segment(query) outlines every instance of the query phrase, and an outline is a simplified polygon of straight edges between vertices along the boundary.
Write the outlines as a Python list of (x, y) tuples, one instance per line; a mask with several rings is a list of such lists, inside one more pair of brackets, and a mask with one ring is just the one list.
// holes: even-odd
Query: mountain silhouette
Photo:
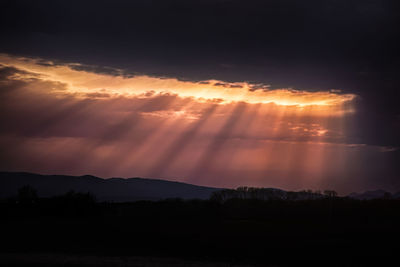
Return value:
[(387, 198), (392, 198), (396, 199), (400, 198), (400, 192), (393, 194), (392, 194), (389, 192), (382, 190), (374, 190), (372, 191), (366, 191), (362, 193), (355, 193), (355, 192), (348, 195), (348, 197), (355, 199), (364, 200), (380, 199)]
[(16, 196), (18, 189), (26, 185), (29, 185), (36, 189), (39, 197), (50, 197), (63, 194), (71, 191), (86, 193), (88, 192), (94, 195), (98, 201), (107, 201), (118, 202), (142, 200), (158, 200), (170, 198), (195, 199), (208, 199), (212, 192), (222, 189), (216, 188), (194, 185), (185, 183), (155, 179), (135, 178), (113, 178), (105, 179), (89, 175), (79, 176), (55, 175), (44, 175), (22, 172), (0, 172), (0, 198), (4, 198)]
[[(213, 192), (221, 190), (225, 188), (218, 188), (194, 185), (185, 183), (158, 179), (136, 178), (111, 178), (105, 179), (89, 175), (79, 176), (57, 175), (45, 175), (23, 172), (0, 172), (0, 198), (16, 197), (18, 189), (29, 184), (36, 190), (39, 197), (51, 197), (64, 194), (70, 191), (82, 193), (90, 193), (95, 196), (98, 201), (123, 202), (142, 200), (159, 200), (171, 198), (192, 199), (209, 199)], [(350, 198), (364, 200), (389, 198), (400, 199), (400, 192), (391, 194), (383, 190), (375, 190), (362, 193), (352, 193), (347, 196)], [(283, 199), (286, 199), (288, 191), (272, 188), (266, 189), (268, 190), (281, 193)], [(297, 200), (306, 199), (310, 199), (310, 196), (301, 192), (297, 192)]]

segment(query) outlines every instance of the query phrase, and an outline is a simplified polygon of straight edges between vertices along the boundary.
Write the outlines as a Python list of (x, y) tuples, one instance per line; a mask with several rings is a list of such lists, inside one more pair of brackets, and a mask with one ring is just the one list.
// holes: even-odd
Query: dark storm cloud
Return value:
[(0, 65), (0, 79), (1, 81), (8, 80), (8, 78), (14, 74), (18, 71), (16, 68), (12, 67), (6, 67), (1, 64)]
[(2, 4), (2, 33), (7, 36), (1, 46), (6, 51), (96, 65), (128, 69), (142, 73), (165, 75), (196, 80), (217, 78), (221, 80), (234, 81), (251, 80), (270, 83), (275, 87), (292, 87), (309, 89), (342, 88), (349, 90), (363, 90), (357, 86), (365, 80), (364, 74), (369, 77), (382, 73), (393, 78), (394, 59), (399, 57), (396, 38), (397, 32), (395, 25), (398, 20), (398, 1), (364, 0), (342, 1), (327, 0), (301, 1), (214, 1), (42, 1), (38, 3), (29, 1), (7, 1)]
[(218, 82), (213, 84), (216, 86), (228, 87), (230, 85), (227, 83)]
[(82, 64), (67, 64), (71, 69), (79, 71), (94, 72), (94, 73), (111, 75), (116, 76), (122, 76), (128, 78), (132, 78), (136, 74), (132, 73), (129, 73), (125, 71), (118, 69), (105, 66), (101, 66)]
[(7, 86), (3, 86), (6, 84), (10, 86), (11, 85), (13, 85), (15, 88), (16, 82), (17, 81), (9, 79), (16, 74), (28, 74), (33, 77), (38, 75), (33, 73), (29, 73), (25, 71), (17, 69), (17, 68), (6, 66), (0, 64), (0, 82), (2, 82), (1, 90), (2, 88), (3, 90), (7, 88)]

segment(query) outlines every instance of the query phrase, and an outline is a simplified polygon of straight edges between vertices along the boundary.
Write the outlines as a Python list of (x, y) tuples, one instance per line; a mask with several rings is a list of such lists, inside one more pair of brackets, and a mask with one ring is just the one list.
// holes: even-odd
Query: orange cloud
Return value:
[(181, 97), (190, 97), (200, 101), (208, 101), (213, 100), (220, 103), (241, 102), (252, 104), (265, 104), (272, 103), (282, 106), (292, 106), (298, 112), (308, 113), (312, 112), (316, 115), (339, 115), (354, 110), (350, 107), (342, 108), (356, 97), (354, 94), (342, 94), (337, 90), (312, 92), (296, 90), (291, 88), (286, 88), (270, 90), (268, 85), (258, 85), (245, 82), (237, 83), (231, 83), (213, 80), (199, 82), (183, 81), (171, 78), (153, 77), (144, 75), (128, 77), (122, 75), (109, 75), (85, 71), (85, 68), (77, 68), (81, 64), (55, 64), (51, 63), (43, 64), (41, 60), (28, 58), (14, 57), (0, 53), (0, 61), (4, 66), (13, 67), (26, 72), (26, 74), (18, 74), (14, 79), (26, 79), (34, 76), (46, 81), (65, 84), (67, 89), (62, 91), (82, 98), (89, 97), (136, 97), (140, 96), (145, 97), (149, 92), (156, 93), (165, 93), (176, 94)]

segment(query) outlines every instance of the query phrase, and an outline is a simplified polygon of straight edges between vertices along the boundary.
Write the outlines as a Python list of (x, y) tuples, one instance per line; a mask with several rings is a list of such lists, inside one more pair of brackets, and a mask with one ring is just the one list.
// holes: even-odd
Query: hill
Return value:
[(400, 199), (400, 192), (398, 192), (393, 194), (389, 192), (382, 190), (374, 190), (372, 191), (366, 191), (362, 193), (351, 193), (348, 197), (355, 199), (362, 200), (382, 199), (386, 199), (391, 198), (396, 199)]
[(142, 200), (157, 200), (169, 198), (196, 199), (208, 199), (213, 191), (221, 190), (218, 188), (207, 187), (178, 182), (154, 179), (134, 178), (115, 178), (105, 179), (89, 175), (81, 176), (51, 175), (44, 175), (22, 172), (0, 172), (0, 198), (12, 197), (16, 195), (19, 188), (25, 185), (29, 185), (36, 189), (39, 197), (50, 197), (67, 193), (72, 190), (76, 192), (90, 193), (96, 196), (97, 200), (102, 201), (107, 201), (120, 202)]

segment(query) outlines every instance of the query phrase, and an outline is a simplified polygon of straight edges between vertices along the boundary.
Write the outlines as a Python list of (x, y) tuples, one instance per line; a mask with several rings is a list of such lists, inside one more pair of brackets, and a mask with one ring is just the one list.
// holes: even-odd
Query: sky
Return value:
[(400, 127), (399, 84), (400, 80), (399, 55), (399, 2), (392, 0), (324, 0), (296, 1), (292, 0), (242, 1), (217, 0), (187, 1), (1, 1), (0, 19), (0, 171), (27, 171), (47, 174), (94, 175), (102, 177), (136, 177), (157, 178), (210, 186), (234, 188), (240, 186), (274, 187), (289, 190), (337, 190), (341, 195), (356, 191), (380, 189), (396, 192), (400, 190)]

